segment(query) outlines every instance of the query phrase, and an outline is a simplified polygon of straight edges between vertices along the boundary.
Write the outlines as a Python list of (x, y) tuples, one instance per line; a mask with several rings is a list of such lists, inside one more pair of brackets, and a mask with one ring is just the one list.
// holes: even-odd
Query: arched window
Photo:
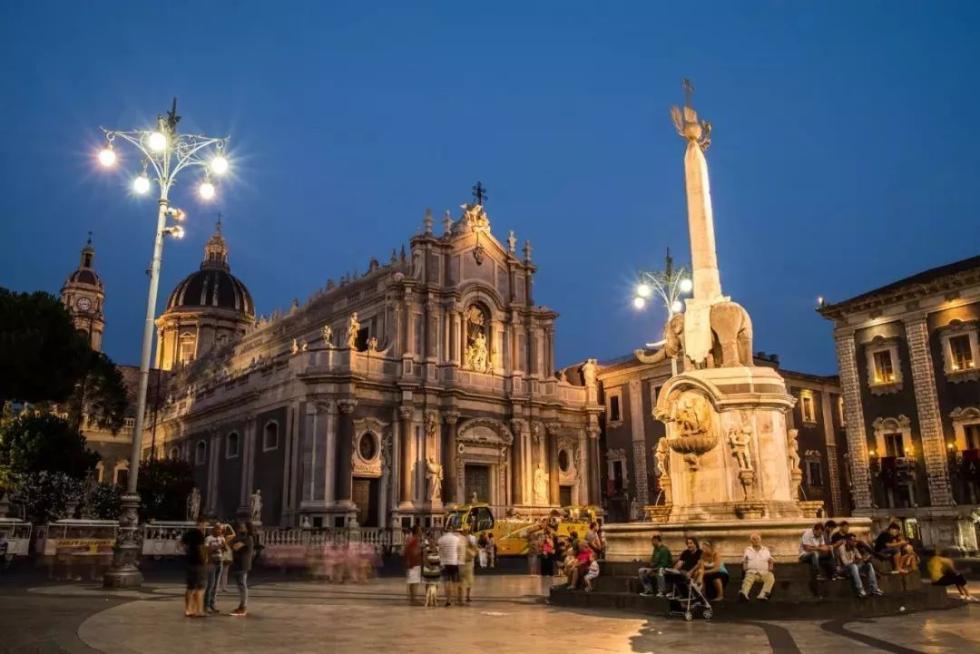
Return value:
[(240, 446), (240, 438), (238, 432), (233, 432), (228, 434), (226, 444), (226, 458), (236, 458), (239, 456)]
[(169, 458), (173, 460), (180, 460), (180, 451), (178, 447), (175, 446), (170, 448), (169, 453)]
[(207, 452), (207, 446), (205, 441), (203, 440), (197, 442), (195, 449), (195, 456), (194, 460), (196, 465), (202, 465), (206, 462)]
[(263, 432), (263, 437), (262, 441), (263, 451), (266, 451), (278, 449), (279, 445), (279, 427), (278, 423), (274, 421), (270, 421), (265, 426)]

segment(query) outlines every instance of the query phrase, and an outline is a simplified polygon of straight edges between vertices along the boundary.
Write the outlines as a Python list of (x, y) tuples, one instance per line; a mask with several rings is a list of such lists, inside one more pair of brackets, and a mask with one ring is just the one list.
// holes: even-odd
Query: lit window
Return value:
[(890, 350), (882, 350), (873, 353), (874, 370), (874, 382), (879, 384), (894, 383), (895, 377), (892, 358)]
[(971, 369), (975, 367), (975, 362), (972, 350), (970, 335), (966, 334), (958, 334), (960, 335), (951, 336), (948, 340), (951, 362), (951, 368), (956, 371)]
[(816, 421), (814, 398), (811, 392), (807, 391), (801, 391), (800, 400), (801, 416), (804, 423), (815, 423)]

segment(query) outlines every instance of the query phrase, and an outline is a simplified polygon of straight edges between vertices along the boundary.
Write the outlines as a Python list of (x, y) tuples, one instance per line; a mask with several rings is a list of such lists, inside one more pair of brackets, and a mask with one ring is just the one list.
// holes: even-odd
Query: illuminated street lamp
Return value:
[(199, 166), (206, 172), (197, 190), (203, 199), (211, 200), (217, 192), (208, 171), (218, 176), (228, 171), (229, 166), (224, 154), (228, 139), (177, 133), (177, 125), (180, 119), (176, 112), (176, 97), (168, 114), (158, 116), (155, 129), (126, 131), (104, 130), (106, 144), (96, 157), (104, 168), (113, 168), (119, 160), (113, 147), (117, 138), (132, 145), (143, 157), (143, 170), (133, 179), (132, 190), (139, 195), (147, 194), (155, 181), (159, 192), (157, 221), (141, 353), (137, 412), (135, 421), (127, 487), (121, 499), (121, 510), (112, 566), (104, 577), (104, 587), (128, 587), (141, 585), (142, 576), (136, 565), (139, 556), (138, 521), (139, 496), (137, 488), (155, 314), (164, 237), (183, 238), (184, 228), (178, 224), (168, 225), (168, 217), (179, 223), (185, 219), (184, 211), (170, 206), (168, 196), (180, 171)]
[[(639, 271), (638, 276), (638, 281), (634, 290), (633, 306), (638, 310), (646, 309), (649, 300), (655, 296), (662, 302), (667, 312), (667, 322), (675, 315), (683, 312), (684, 306), (682, 296), (691, 292), (693, 286), (689, 271), (682, 266), (675, 268), (668, 247), (665, 260), (665, 267), (663, 271)], [(672, 374), (677, 375), (677, 363), (675, 356), (671, 358)]]

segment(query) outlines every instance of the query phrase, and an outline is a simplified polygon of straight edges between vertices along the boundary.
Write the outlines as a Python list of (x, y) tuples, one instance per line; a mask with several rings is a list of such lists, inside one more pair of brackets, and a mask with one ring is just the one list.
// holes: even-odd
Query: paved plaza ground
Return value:
[[(279, 578), (259, 579), (252, 590), (249, 617), (239, 619), (223, 615), (204, 619), (185, 619), (182, 614), (182, 588), (179, 583), (149, 581), (140, 591), (105, 591), (92, 585), (30, 582), (24, 579), (0, 584), (0, 652), (84, 652), (188, 654), (192, 652), (496, 652), (564, 652), (803, 652), (971, 652), (980, 650), (980, 605), (971, 605), (956, 609), (864, 621), (705, 622), (612, 612), (586, 612), (550, 607), (545, 601), (549, 580), (519, 575), (478, 576), (472, 605), (465, 607), (414, 608), (406, 604), (401, 579), (384, 577), (364, 585), (335, 585)], [(219, 598), (219, 608), (231, 610), (238, 599), (230, 593)]]

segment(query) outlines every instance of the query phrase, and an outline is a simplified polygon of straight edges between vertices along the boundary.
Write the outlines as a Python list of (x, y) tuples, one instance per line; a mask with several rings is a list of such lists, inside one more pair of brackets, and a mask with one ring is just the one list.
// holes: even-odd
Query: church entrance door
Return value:
[(357, 505), (357, 521), (360, 526), (369, 527), (378, 527), (378, 517), (377, 511), (379, 479), (358, 478), (354, 477), (352, 485), (352, 501)]
[(491, 502), (491, 470), (489, 465), (465, 464), (465, 501), (470, 502), (474, 501), (474, 495), (477, 502)]
[(573, 504), (572, 499), (572, 495), (573, 487), (569, 485), (561, 485), (559, 488), (559, 502), (561, 507), (570, 506)]

